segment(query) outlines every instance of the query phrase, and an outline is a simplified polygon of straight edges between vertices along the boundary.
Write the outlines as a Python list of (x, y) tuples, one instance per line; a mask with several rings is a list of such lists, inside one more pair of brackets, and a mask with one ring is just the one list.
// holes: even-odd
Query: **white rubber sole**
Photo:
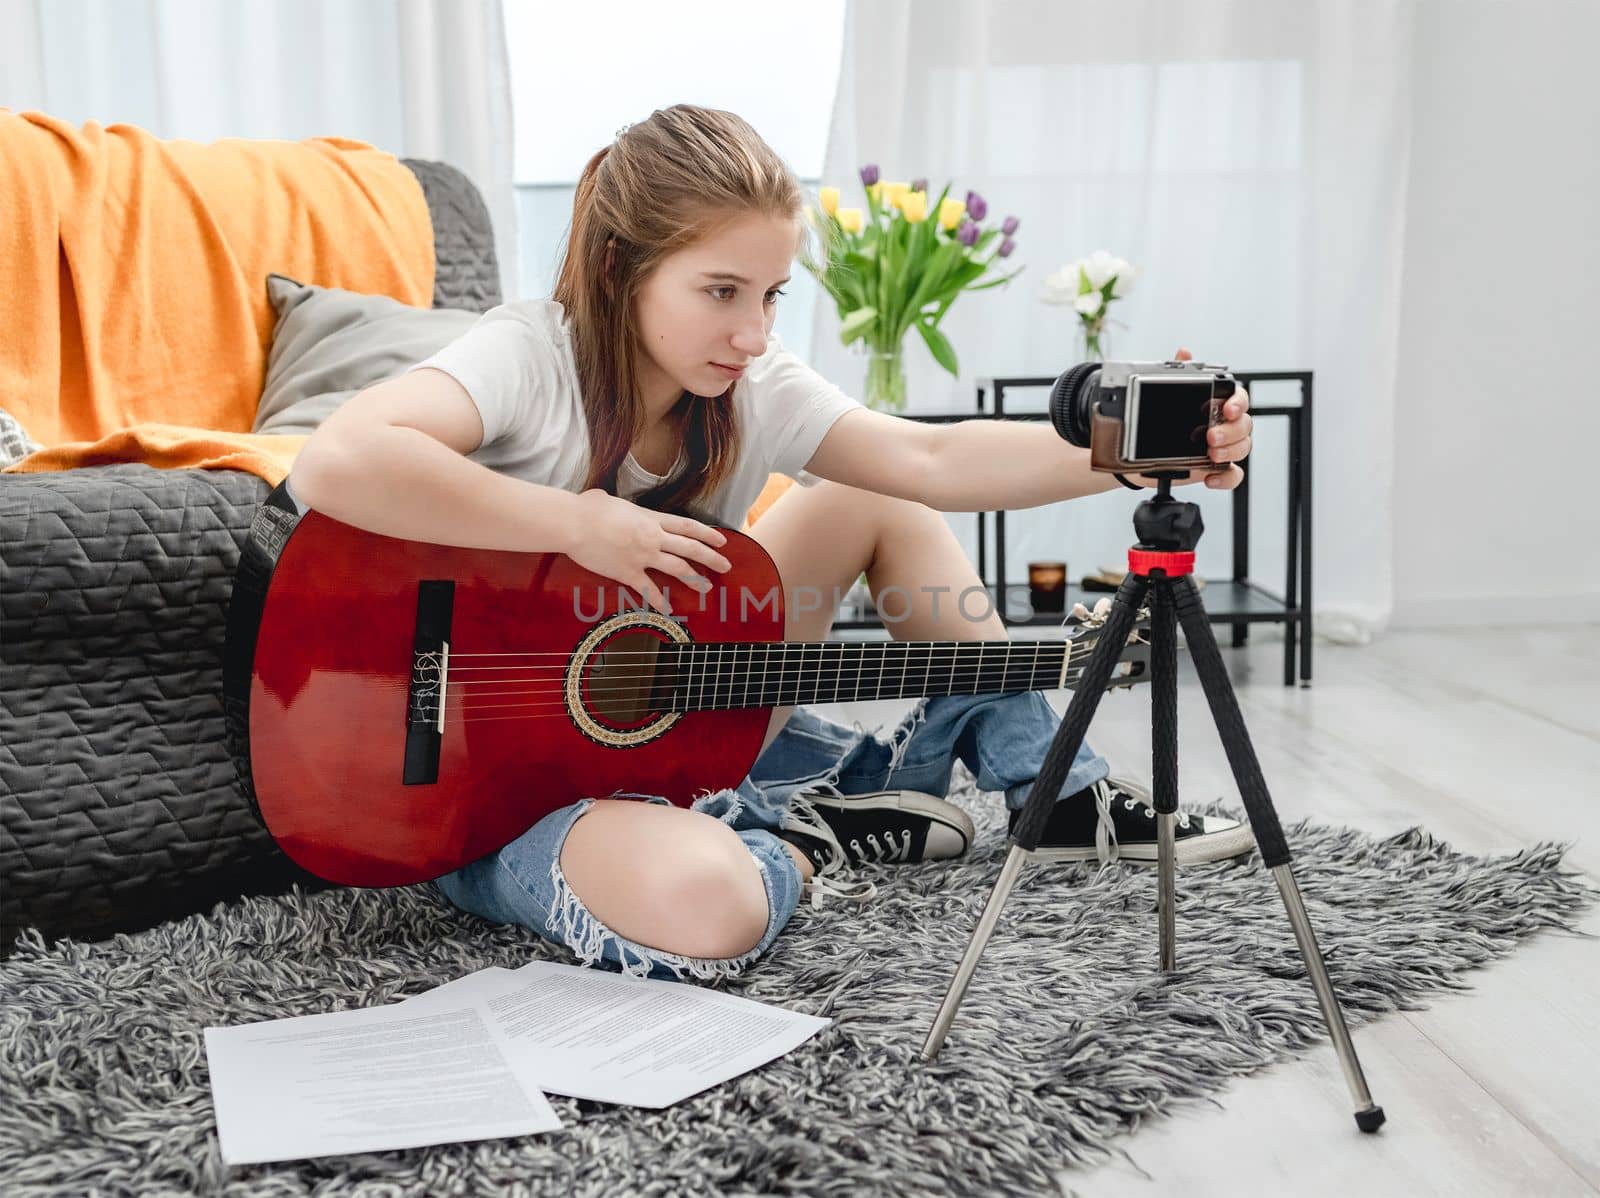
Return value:
[[(1245, 855), (1256, 848), (1256, 842), (1248, 823), (1228, 830), (1175, 841), (1175, 861), (1178, 865), (1201, 864)], [(1093, 845), (1085, 847), (1035, 849), (1031, 855), (1042, 861), (1093, 861), (1099, 858)], [(1153, 841), (1118, 845), (1118, 859), (1132, 863), (1155, 865), (1159, 846)]]

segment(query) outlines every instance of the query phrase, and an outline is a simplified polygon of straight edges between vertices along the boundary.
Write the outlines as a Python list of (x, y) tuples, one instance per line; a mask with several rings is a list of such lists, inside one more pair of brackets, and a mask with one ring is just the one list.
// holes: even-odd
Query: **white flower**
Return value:
[(1041, 285), (1040, 298), (1042, 302), (1059, 305), (1072, 304), (1077, 300), (1080, 282), (1079, 277), (1080, 263), (1074, 262), (1064, 265), (1057, 271), (1048, 276)]
[(1100, 312), (1103, 306), (1102, 292), (1096, 290), (1092, 290), (1076, 298), (1074, 306), (1076, 311), (1085, 316), (1092, 318)]
[[(1071, 305), (1088, 315), (1098, 312), (1111, 300), (1123, 298), (1131, 292), (1134, 280), (1139, 276), (1139, 268), (1104, 249), (1096, 251), (1087, 258), (1068, 263), (1042, 281), (1039, 298), (1047, 304)], [(1091, 290), (1083, 296), (1079, 295), (1080, 285), (1086, 281)], [(1091, 306), (1086, 309), (1084, 305), (1087, 300)], [(1088, 296), (1098, 297), (1089, 301)]]
[(1122, 261), (1103, 249), (1096, 251), (1083, 261), (1083, 269), (1091, 288), (1099, 291), (1117, 272), (1117, 264)]
[(1115, 274), (1115, 281), (1110, 298), (1124, 298), (1130, 293), (1134, 280), (1138, 277), (1139, 268), (1124, 260), (1119, 259), (1117, 263), (1118, 268)]

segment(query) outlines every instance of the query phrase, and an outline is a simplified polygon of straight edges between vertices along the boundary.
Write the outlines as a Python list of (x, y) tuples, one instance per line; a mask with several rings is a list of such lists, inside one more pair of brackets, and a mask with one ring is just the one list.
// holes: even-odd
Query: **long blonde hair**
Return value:
[[(752, 214), (791, 219), (803, 230), (804, 194), (794, 173), (745, 120), (730, 112), (683, 104), (653, 111), (648, 119), (628, 126), (589, 160), (578, 182), (565, 252), (553, 296), (568, 318), (590, 440), (590, 471), (585, 487), (601, 487), (615, 494), (617, 471), (643, 426), (645, 409), (638, 391), (637, 344), (631, 313), (641, 284), (664, 257), (690, 245), (732, 219)], [(710, 499), (734, 469), (741, 438), (733, 404), (685, 392), (679, 402), (688, 406), (683, 425), (687, 464), (683, 471), (634, 499), (642, 506), (706, 515)]]

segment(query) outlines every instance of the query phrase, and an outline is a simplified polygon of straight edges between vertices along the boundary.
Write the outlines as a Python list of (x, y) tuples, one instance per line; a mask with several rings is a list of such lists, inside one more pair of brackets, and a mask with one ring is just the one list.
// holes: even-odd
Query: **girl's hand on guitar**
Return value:
[(696, 561), (721, 572), (731, 568), (731, 562), (713, 548), (727, 543), (722, 531), (691, 518), (647, 509), (595, 487), (578, 495), (584, 531), (580, 546), (568, 554), (580, 566), (616, 581), (643, 596), (652, 607), (664, 614), (671, 614), (667, 598), (645, 572), (653, 569), (684, 581), (701, 594), (710, 590), (714, 584), (690, 563)]

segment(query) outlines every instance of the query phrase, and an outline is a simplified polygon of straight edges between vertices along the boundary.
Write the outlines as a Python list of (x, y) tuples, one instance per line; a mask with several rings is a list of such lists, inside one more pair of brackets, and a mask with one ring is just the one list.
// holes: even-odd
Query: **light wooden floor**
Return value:
[[(1149, 1124), (1120, 1142), (1148, 1176), (1123, 1161), (1059, 1175), (1067, 1195), (1244, 1194), (1343, 1195), (1600, 1195), (1600, 942), (1542, 933), (1505, 960), (1474, 975), (1473, 991), (1436, 999), (1427, 1011), (1392, 1015), (1353, 1033), (1368, 1083), (1390, 1121), (1375, 1137), (1356, 1131), (1343, 1078), (1330, 1046), (1238, 1082), (1220, 1094), (1221, 1109), (1201, 1104)], [(1393, 633), (1362, 649), (1318, 645), (1313, 689), (1282, 687), (1280, 641), (1223, 650), (1273, 798), (1284, 823), (1305, 816), (1386, 834), (1418, 823), (1465, 852), (1507, 852), (1543, 839), (1576, 840), (1567, 860), (1600, 881), (1600, 625), (1512, 629), (1458, 629)], [(1180, 700), (1180, 783), (1185, 803), (1237, 794), (1199, 686), (1184, 656)], [(1149, 777), (1148, 691), (1109, 695), (1098, 711), (1089, 740), (1119, 774)], [(905, 703), (834, 705), (825, 712), (872, 728), (898, 717)], [(1584, 930), (1600, 935), (1600, 917), (1590, 916)]]

